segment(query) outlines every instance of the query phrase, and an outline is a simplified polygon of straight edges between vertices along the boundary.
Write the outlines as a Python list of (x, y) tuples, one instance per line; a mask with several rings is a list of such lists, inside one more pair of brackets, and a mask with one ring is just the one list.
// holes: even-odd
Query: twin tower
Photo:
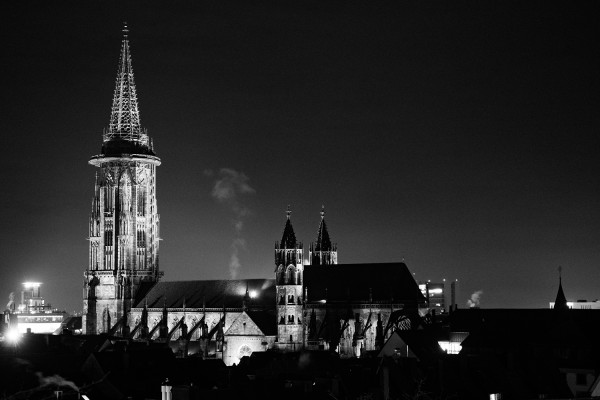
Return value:
[[(287, 208), (287, 219), (281, 242), (275, 242), (275, 275), (278, 327), (278, 342), (299, 343), (303, 342), (303, 326), (302, 322), (304, 301), (307, 293), (303, 293), (303, 278), (304, 268), (303, 247), (302, 243), (297, 241), (290, 218), (291, 211)], [(322, 208), (320, 224), (316, 241), (310, 244), (308, 265), (328, 265), (337, 264), (337, 246), (331, 242), (324, 217), (325, 213)]]
[[(89, 224), (89, 254), (88, 267), (84, 274), (83, 328), (85, 333), (91, 334), (108, 331), (114, 326), (128, 327), (127, 317), (136, 297), (157, 282), (162, 275), (159, 269), (159, 217), (156, 198), (156, 168), (161, 162), (154, 152), (152, 141), (141, 124), (129, 45), (127, 25), (123, 30), (123, 36), (109, 125), (104, 131), (101, 153), (92, 157), (89, 163), (97, 168), (95, 188)], [(282, 240), (276, 244), (275, 256), (278, 303), (278, 315), (286, 320), (286, 325), (280, 325), (280, 336), (297, 341), (301, 331), (303, 263), (303, 247), (296, 239), (289, 217), (289, 210)], [(310, 245), (309, 263), (314, 265), (337, 264), (336, 246), (331, 243), (324, 219), (324, 211), (321, 211), (321, 221), (317, 241)]]

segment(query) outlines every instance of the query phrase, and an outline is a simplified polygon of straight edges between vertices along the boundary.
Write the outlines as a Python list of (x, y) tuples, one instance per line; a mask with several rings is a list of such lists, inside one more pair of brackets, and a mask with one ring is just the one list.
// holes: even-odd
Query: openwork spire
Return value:
[(137, 96), (132, 67), (128, 36), (129, 31), (126, 23), (124, 23), (122, 43), (111, 113), (108, 129), (104, 134), (104, 142), (115, 140), (121, 140), (139, 142), (143, 145), (148, 145), (148, 136), (143, 132), (141, 127)]

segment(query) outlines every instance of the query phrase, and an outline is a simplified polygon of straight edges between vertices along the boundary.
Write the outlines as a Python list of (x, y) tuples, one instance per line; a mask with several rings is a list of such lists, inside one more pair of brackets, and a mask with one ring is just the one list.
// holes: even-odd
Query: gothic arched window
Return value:
[(295, 285), (296, 283), (296, 270), (294, 266), (293, 265), (289, 265), (287, 270), (286, 273), (286, 284), (291, 284)]
[(276, 272), (276, 279), (277, 283), (281, 285), (285, 283), (284, 280), (284, 269), (283, 265), (279, 265)]

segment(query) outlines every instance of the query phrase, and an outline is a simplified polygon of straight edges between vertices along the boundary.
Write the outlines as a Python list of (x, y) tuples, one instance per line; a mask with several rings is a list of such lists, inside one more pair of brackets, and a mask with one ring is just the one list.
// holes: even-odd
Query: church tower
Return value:
[(309, 253), (309, 259), (310, 265), (331, 265), (338, 264), (337, 257), (337, 245), (331, 241), (324, 218), (325, 214), (324, 206), (323, 205), (320, 214), (321, 218), (316, 241), (310, 244)]
[(105, 332), (113, 325), (120, 322), (123, 327), (121, 333), (126, 334), (127, 324), (126, 317), (135, 295), (142, 283), (154, 283), (161, 277), (158, 265), (159, 235), (159, 217), (156, 199), (156, 167), (160, 165), (160, 160), (154, 153), (152, 140), (141, 126), (129, 45), (127, 25), (125, 23), (109, 126), (104, 131), (101, 153), (92, 157), (89, 163), (97, 168), (94, 194), (89, 224), (89, 264), (84, 274), (83, 329), (85, 334), (95, 334)]
[(278, 331), (277, 339), (280, 348), (290, 350), (298, 350), (303, 343), (302, 314), (303, 252), (302, 244), (297, 242), (290, 218), (291, 212), (288, 205), (287, 218), (281, 242), (275, 242), (276, 288)]

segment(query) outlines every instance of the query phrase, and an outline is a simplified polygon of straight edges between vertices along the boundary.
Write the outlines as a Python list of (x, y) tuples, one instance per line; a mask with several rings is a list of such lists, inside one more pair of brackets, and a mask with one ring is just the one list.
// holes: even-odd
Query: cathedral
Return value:
[(426, 302), (405, 263), (361, 264), (338, 264), (337, 245), (331, 241), (325, 219), (325, 210), (321, 209), (317, 237), (308, 247), (308, 262), (305, 263), (303, 244), (296, 238), (288, 206), (281, 240), (275, 243), (273, 279), (164, 281), (159, 266), (159, 218), (156, 195), (156, 168), (162, 163), (154, 151), (152, 140), (141, 126), (127, 30), (125, 25), (109, 124), (103, 133), (101, 153), (92, 157), (88, 163), (97, 168), (89, 227), (89, 261), (84, 277), (82, 326), (85, 334), (105, 334), (130, 340), (165, 342), (179, 355), (220, 358), (228, 365), (238, 363), (243, 356), (262, 351), (298, 351), (303, 349), (336, 351), (343, 357), (360, 357), (364, 352), (378, 350), (394, 330), (415, 328), (419, 320), (419, 307)]

